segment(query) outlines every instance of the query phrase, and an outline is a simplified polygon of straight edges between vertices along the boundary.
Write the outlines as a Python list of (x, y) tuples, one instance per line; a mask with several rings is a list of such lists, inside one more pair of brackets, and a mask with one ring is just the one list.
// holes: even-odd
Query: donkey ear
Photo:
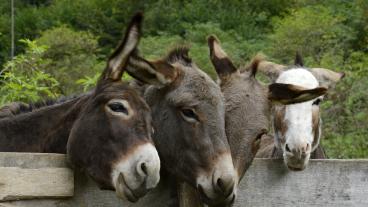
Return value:
[(268, 97), (272, 102), (286, 105), (289, 104), (294, 104), (303, 102), (311, 100), (325, 94), (327, 92), (327, 88), (323, 87), (319, 87), (312, 89), (306, 89), (306, 88), (290, 84), (274, 83), (269, 85), (269, 90)]
[(170, 64), (165, 61), (161, 60), (155, 61), (148, 61), (134, 53), (129, 59), (126, 69), (129, 75), (142, 82), (147, 84), (158, 85), (162, 86), (171, 84), (177, 77), (178, 73), (177, 69)]
[(225, 75), (229, 75), (239, 70), (235, 67), (230, 59), (221, 47), (219, 42), (217, 38), (213, 35), (212, 35), (208, 37), (208, 44), (210, 52), (210, 58), (212, 63), (215, 68), (216, 71), (220, 78)]
[(282, 72), (286, 69), (286, 66), (277, 64), (275, 63), (264, 60), (263, 60), (259, 62), (257, 66), (257, 71), (258, 71), (264, 74), (274, 83)]
[(297, 66), (303, 67), (304, 65), (302, 56), (300, 52), (296, 52), (295, 60), (294, 61), (294, 65)]
[(109, 59), (106, 68), (102, 74), (101, 79), (104, 80), (110, 79), (114, 81), (118, 81), (121, 80), (122, 75), (127, 64), (129, 58), (131, 54), (136, 48), (138, 44), (141, 34), (141, 25), (143, 18), (142, 13), (137, 13), (132, 19), (129, 25), (124, 37), (120, 44), (117, 48), (112, 54)]
[(335, 72), (331, 70), (322, 68), (313, 68), (310, 70), (312, 73), (316, 78), (319, 81), (320, 85), (325, 87), (330, 88), (332, 87), (343, 78), (345, 77), (345, 73), (343, 72)]

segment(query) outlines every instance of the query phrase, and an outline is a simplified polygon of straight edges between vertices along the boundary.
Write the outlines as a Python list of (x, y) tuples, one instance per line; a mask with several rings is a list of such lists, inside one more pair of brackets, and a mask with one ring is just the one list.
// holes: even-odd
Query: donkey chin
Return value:
[(283, 155), (284, 159), (284, 163), (285, 163), (289, 170), (296, 171), (301, 171), (305, 169), (309, 161), (311, 153), (307, 153), (302, 155), (299, 157), (297, 157), (297, 156), (284, 153)]
[(155, 148), (151, 143), (148, 143), (137, 147), (129, 156), (128, 154), (128, 158), (124, 158), (118, 161), (115, 165), (112, 172), (112, 182), (115, 188), (116, 193), (119, 198), (132, 202), (136, 202), (142, 197), (150, 190), (154, 188), (158, 183), (160, 179), (160, 160), (157, 152)]

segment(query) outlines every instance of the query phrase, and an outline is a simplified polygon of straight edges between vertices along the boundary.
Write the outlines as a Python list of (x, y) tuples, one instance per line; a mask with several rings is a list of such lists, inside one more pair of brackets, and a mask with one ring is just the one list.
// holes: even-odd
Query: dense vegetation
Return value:
[(346, 78), (337, 85), (336, 89), (330, 92), (323, 105), (324, 135), (323, 144), (331, 158), (368, 158), (368, 0), (327, 0), (323, 1), (311, 0), (261, 0), (257, 1), (247, 0), (222, 1), (216, 0), (191, 1), (187, 0), (42, 0), (15, 0), (16, 13), (15, 20), (16, 58), (10, 60), (10, 0), (2, 0), (0, 4), (0, 63), (1, 69), (0, 104), (12, 101), (36, 101), (43, 98), (76, 93), (86, 90), (96, 81), (99, 72), (103, 69), (107, 55), (116, 45), (127, 22), (133, 13), (140, 10), (145, 12), (144, 37), (140, 45), (141, 52), (148, 58), (160, 57), (169, 49), (178, 44), (187, 44), (191, 46), (191, 55), (201, 68), (215, 78), (215, 73), (209, 61), (206, 38), (210, 33), (218, 36), (226, 50), (236, 63), (240, 65), (246, 64), (259, 51), (275, 62), (290, 64), (296, 51), (301, 51), (306, 61), (306, 65), (323, 67), (346, 72)]

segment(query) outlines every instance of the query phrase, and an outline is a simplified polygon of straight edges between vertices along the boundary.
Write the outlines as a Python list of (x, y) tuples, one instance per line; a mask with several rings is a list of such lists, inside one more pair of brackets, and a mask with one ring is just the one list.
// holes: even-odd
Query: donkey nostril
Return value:
[(146, 176), (148, 174), (146, 164), (144, 163), (141, 164), (141, 169)]
[(217, 181), (217, 184), (220, 189), (224, 192), (226, 191), (226, 189), (223, 182), (221, 178), (220, 177)]
[(285, 145), (285, 149), (287, 152), (291, 152), (290, 147), (289, 149), (288, 144)]
[(220, 190), (224, 195), (226, 197), (227, 197), (232, 193), (234, 185), (234, 183), (232, 182), (225, 183), (223, 179), (219, 178), (218, 180), (217, 178), (217, 185)]
[(139, 162), (136, 167), (137, 173), (142, 177), (146, 177), (148, 174), (148, 170), (145, 162)]

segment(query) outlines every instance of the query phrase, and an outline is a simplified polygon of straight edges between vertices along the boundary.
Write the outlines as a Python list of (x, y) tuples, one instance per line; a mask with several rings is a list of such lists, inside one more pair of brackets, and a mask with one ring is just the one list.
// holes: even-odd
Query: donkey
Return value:
[[(8, 107), (2, 111), (5, 116), (0, 121), (0, 151), (15, 152), (66, 153), (69, 161), (76, 168), (85, 172), (103, 189), (114, 190), (118, 196), (124, 200), (135, 202), (149, 190), (155, 187), (159, 181), (160, 161), (151, 137), (152, 131), (150, 109), (146, 103), (132, 87), (122, 82), (121, 78), (129, 58), (139, 42), (141, 30), (142, 14), (137, 14), (131, 21), (122, 42), (107, 61), (107, 65), (93, 91), (75, 98), (54, 104), (50, 103), (36, 109), (26, 105), (20, 104)], [(17, 114), (17, 109), (26, 112)]]
[[(343, 73), (338, 73), (327, 69), (319, 68), (308, 68), (304, 66), (301, 55), (297, 53), (295, 60), (294, 66), (288, 67), (267, 61), (263, 61), (258, 64), (258, 69), (264, 73), (275, 83), (270, 85), (278, 87), (270, 87), (270, 100), (277, 103), (272, 107), (272, 120), (274, 132), (274, 139), (269, 137), (264, 140), (260, 151), (257, 157), (264, 157), (283, 158), (286, 165), (289, 169), (297, 171), (305, 169), (310, 158), (317, 158), (322, 159), (327, 157), (320, 145), (322, 121), (320, 115), (320, 104), (327, 89), (332, 87), (346, 75)], [(309, 98), (302, 102), (298, 103), (295, 99), (304, 99), (306, 98), (298, 94), (303, 91), (309, 93), (313, 92), (318, 96), (309, 100)], [(296, 94), (284, 94), (279, 97), (274, 97), (272, 93), (280, 93), (282, 88), (292, 88)], [(292, 96), (296, 97), (289, 99)]]
[(217, 38), (213, 35), (208, 37), (208, 43), (210, 54), (210, 59), (215, 69), (219, 79), (218, 81), (225, 99), (225, 124), (226, 134), (229, 142), (235, 169), (236, 169), (239, 176), (238, 183), (251, 164), (259, 148), (260, 144), (261, 138), (268, 133), (269, 125), (270, 104), (267, 95), (269, 90), (256, 79), (258, 61), (255, 61), (245, 68), (237, 68), (222, 48)]
[[(130, 58), (127, 71), (138, 80), (152, 83), (148, 85), (144, 85), (140, 88), (146, 101), (152, 110), (153, 124), (158, 133), (153, 134), (153, 139), (159, 153), (162, 162), (163, 170), (180, 182), (186, 182), (198, 191), (201, 199), (205, 204), (224, 206), (231, 204), (235, 200), (237, 175), (234, 169), (230, 150), (225, 132), (224, 100), (219, 86), (206, 74), (200, 70), (188, 55), (189, 49), (185, 47), (177, 47), (169, 52), (166, 57), (153, 61), (148, 61), (138, 56)], [(160, 77), (167, 83), (163, 84), (156, 84), (144, 75), (148, 73), (154, 74), (157, 70), (166, 75)]]

